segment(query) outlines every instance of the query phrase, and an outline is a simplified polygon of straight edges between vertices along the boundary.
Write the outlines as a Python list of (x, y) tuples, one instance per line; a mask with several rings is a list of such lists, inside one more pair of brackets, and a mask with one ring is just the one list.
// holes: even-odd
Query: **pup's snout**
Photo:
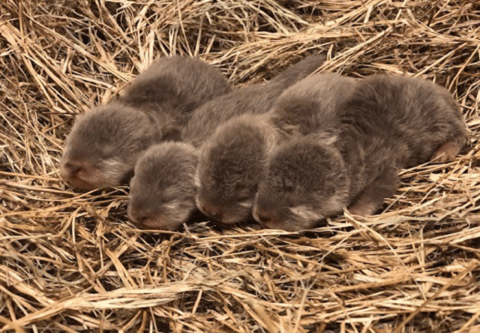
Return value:
[(65, 165), (65, 168), (72, 174), (76, 174), (80, 172), (83, 168), (83, 166), (71, 162), (67, 162)]
[(258, 219), (259, 217), (260, 222), (265, 223), (267, 223), (271, 221), (271, 218), (268, 216), (257, 213)]
[(224, 214), (222, 210), (219, 208), (212, 205), (205, 204), (201, 209), (204, 214), (213, 219), (221, 222)]
[(255, 220), (263, 225), (265, 225), (269, 226), (273, 223), (275, 223), (276, 217), (274, 213), (270, 211), (258, 209), (259, 208), (254, 208), (253, 212), (253, 216)]
[(151, 219), (152, 221), (152, 214), (146, 210), (142, 209), (136, 209), (130, 208), (128, 211), (128, 216), (131, 222), (140, 227), (146, 225)]
[(84, 190), (91, 190), (101, 186), (100, 185), (90, 181), (95, 173), (94, 169), (90, 168), (87, 164), (80, 161), (74, 161), (69, 160), (60, 162), (59, 170), (60, 176), (70, 185), (76, 188)]
[(139, 224), (144, 224), (149, 218), (150, 217), (146, 214), (138, 214), (140, 215), (136, 215), (131, 218), (132, 222)]
[(68, 161), (66, 162), (61, 164), (60, 167), (60, 174), (64, 179), (68, 179), (75, 176), (81, 171), (85, 168), (79, 163)]

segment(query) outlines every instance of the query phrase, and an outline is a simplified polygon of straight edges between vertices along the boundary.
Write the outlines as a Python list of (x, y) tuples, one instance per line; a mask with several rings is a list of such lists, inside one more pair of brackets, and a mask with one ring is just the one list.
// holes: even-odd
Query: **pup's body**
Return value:
[[(196, 208), (195, 201), (195, 194), (196, 187), (194, 179), (198, 158), (198, 150), (206, 139), (214, 132), (217, 126), (231, 118), (245, 113), (252, 114), (261, 114), (270, 110), (277, 97), (289, 86), (305, 77), (319, 67), (325, 60), (325, 56), (311, 56), (290, 67), (270, 81), (265, 84), (252, 85), (242, 89), (237, 90), (206, 103), (197, 109), (185, 129), (184, 136), (185, 143), (169, 142), (162, 143), (151, 148), (142, 156), (135, 168), (135, 175), (132, 180), (129, 205), (128, 210), (130, 219), (139, 226), (155, 229), (172, 229), (181, 225)], [(167, 186), (172, 180), (175, 186)], [(175, 212), (169, 208), (176, 206)]]
[(316, 70), (325, 60), (325, 55), (312, 55), (291, 66), (282, 72), (265, 84), (258, 84), (245, 87), (223, 96), (209, 103), (207, 103), (195, 111), (185, 130), (185, 138), (196, 147), (202, 146), (205, 140), (211, 136), (216, 130), (218, 126), (235, 117), (245, 114), (262, 114), (267, 112), (274, 106), (277, 99), (286, 89), (305, 78)]
[(258, 183), (264, 178), (266, 164), (273, 149), (283, 142), (292, 138), (309, 134), (322, 128), (322, 133), (328, 133), (333, 130), (340, 119), (337, 114), (337, 110), (339, 103), (349, 96), (357, 83), (354, 79), (335, 74), (315, 74), (294, 85), (282, 94), (271, 111), (265, 115), (257, 116), (247, 115), (233, 119), (222, 126), (209, 139), (202, 149), (198, 170), (199, 188), (197, 192), (197, 205), (201, 211), (207, 215), (224, 223), (233, 223), (245, 220), (250, 216)]
[(385, 197), (392, 195), (396, 187), (397, 168), (411, 167), (435, 159), (442, 161), (453, 160), (467, 140), (466, 127), (456, 102), (446, 89), (425, 80), (381, 75), (376, 75), (363, 80), (340, 110), (341, 122), (334, 140), (328, 142), (313, 135), (294, 140), (280, 147), (269, 161), (265, 180), (260, 183), (253, 213), (256, 220), (269, 227), (290, 230), (297, 230), (313, 227), (318, 220), (340, 213), (344, 207), (351, 205), (349, 209), (351, 213), (362, 215), (372, 214), (380, 208)]
[(163, 58), (156, 61), (137, 77), (118, 99), (103, 106), (97, 107), (83, 115), (78, 116), (67, 140), (67, 144), (60, 165), (60, 173), (67, 182), (76, 187), (87, 190), (97, 188), (120, 185), (130, 178), (139, 155), (150, 146), (161, 141), (176, 140), (180, 139), (182, 130), (195, 109), (206, 102), (231, 90), (227, 81), (216, 69), (197, 59), (176, 56), (171, 58)]

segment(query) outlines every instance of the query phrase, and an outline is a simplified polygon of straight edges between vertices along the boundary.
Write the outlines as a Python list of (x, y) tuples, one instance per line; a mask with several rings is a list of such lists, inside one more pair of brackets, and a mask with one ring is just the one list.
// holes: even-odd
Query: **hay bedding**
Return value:
[[(2, 0), (0, 10), (0, 332), (46, 331), (273, 332), (474, 332), (480, 331), (480, 237), (478, 143), (480, 84), (480, 5), (477, 1), (445, 0), (432, 1), (342, 0), (261, 1), (205, 0), (152, 1), (64, 0)], [(222, 229), (202, 220), (178, 232), (142, 232), (126, 222), (127, 188), (80, 193), (68, 188), (59, 178), (57, 167), (63, 143), (76, 114), (110, 99), (157, 55), (192, 54), (218, 66), (237, 85), (264, 80), (299, 58), (318, 51), (327, 52), (330, 60), (321, 69), (359, 77), (377, 72), (420, 76), (447, 86), (461, 103), (471, 132), (471, 144), (454, 163), (443, 165), (429, 164), (402, 172), (402, 184), (396, 196), (386, 202), (384, 214), (359, 220), (347, 215), (331, 220), (315, 232), (291, 233), (247, 227)]]

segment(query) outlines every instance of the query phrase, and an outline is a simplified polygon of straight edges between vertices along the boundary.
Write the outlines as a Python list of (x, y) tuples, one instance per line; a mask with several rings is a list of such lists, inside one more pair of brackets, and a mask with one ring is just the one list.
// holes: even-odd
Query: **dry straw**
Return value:
[[(480, 332), (480, 299), (480, 177), (479, 166), (480, 4), (473, 0), (321, 0), (280, 1), (266, 0), (186, 0), (164, 1), (138, 0), (1, 0), (0, 13), (0, 332), (74, 332), (78, 331), (167, 332)], [(206, 221), (192, 224), (177, 232), (142, 232), (128, 223), (125, 212), (127, 192), (124, 188), (86, 193), (75, 192), (60, 180), (57, 167), (61, 150), (75, 115), (96, 104), (107, 102), (155, 57), (177, 53), (195, 55), (219, 67), (235, 85), (261, 81), (310, 53), (327, 52), (329, 60), (319, 71), (336, 71), (359, 77), (378, 72), (418, 76), (447, 86), (463, 107), (472, 142), (455, 162), (443, 165), (428, 164), (402, 172), (402, 183), (394, 198), (387, 201), (384, 214), (356, 221), (348, 214), (329, 221), (315, 232), (293, 233), (244, 227), (222, 229)]]

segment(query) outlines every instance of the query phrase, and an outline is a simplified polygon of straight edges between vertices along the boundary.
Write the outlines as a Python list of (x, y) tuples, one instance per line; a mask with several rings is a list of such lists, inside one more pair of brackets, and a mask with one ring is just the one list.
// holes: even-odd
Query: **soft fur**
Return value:
[(283, 145), (274, 155), (269, 163), (265, 181), (260, 182), (259, 191), (256, 200), (253, 215), (256, 220), (268, 227), (276, 227), (281, 220), (281, 229), (292, 230), (308, 227), (307, 221), (313, 220), (317, 221), (342, 208), (348, 201), (350, 180), (347, 174), (347, 168), (339, 151), (331, 146), (319, 144), (317, 139), (313, 136), (308, 136), (293, 140)]
[(200, 157), (200, 161), (197, 172), (198, 188), (196, 201), (199, 208), (204, 214), (224, 223), (235, 223), (246, 219), (250, 214), (253, 204), (253, 199), (257, 190), (257, 185), (264, 175), (264, 170), (270, 150), (280, 142), (281, 137), (271, 125), (261, 116), (246, 115), (231, 120), (220, 128), (208, 141), (203, 148)]
[(197, 164), (196, 150), (190, 145), (178, 142), (167, 142), (162, 144), (152, 146), (142, 155), (135, 168), (135, 174), (131, 181), (130, 198), (128, 208), (128, 213), (130, 220), (142, 228), (155, 229), (172, 229), (186, 221), (195, 207), (195, 188), (191, 186), (194, 181), (195, 168)]
[(339, 109), (340, 121), (333, 141), (323, 138), (307, 137), (280, 147), (271, 159), (265, 180), (261, 182), (255, 201), (254, 216), (261, 223), (269, 227), (290, 230), (297, 230), (313, 227), (318, 220), (341, 212), (343, 207), (351, 205), (349, 209), (354, 214), (367, 215), (372, 214), (380, 208), (385, 197), (392, 195), (396, 186), (397, 168), (411, 167), (435, 158), (453, 159), (467, 141), (466, 127), (456, 102), (447, 90), (431, 82), (414, 78), (375, 75), (358, 84), (353, 94)]
[[(308, 57), (292, 66), (267, 83), (252, 85), (219, 97), (203, 105), (195, 111), (184, 132), (185, 144), (189, 144), (190, 150), (184, 149), (184, 144), (171, 142), (160, 144), (154, 156), (149, 156), (150, 160), (155, 160), (156, 170), (152, 171), (162, 179), (168, 177), (178, 181), (179, 186), (174, 187), (166, 187), (162, 181), (153, 182), (150, 177), (143, 173), (136, 175), (131, 184), (132, 188), (130, 206), (136, 205), (135, 202), (141, 202), (141, 192), (133, 189), (148, 189), (148, 193), (152, 193), (148, 202), (159, 207), (155, 212), (156, 216), (161, 216), (164, 222), (155, 224), (158, 229), (173, 229), (184, 223), (194, 209), (194, 205), (183, 205), (176, 211), (166, 210), (161, 207), (169, 207), (180, 200), (190, 203), (195, 201), (195, 193), (197, 180), (193, 180), (196, 175), (194, 171), (197, 166), (195, 157), (203, 143), (215, 130), (217, 126), (236, 116), (246, 113), (253, 114), (261, 114), (267, 112), (272, 106), (277, 97), (289, 86), (311, 73), (321, 65), (326, 58), (322, 55)], [(176, 154), (190, 155), (192, 158), (183, 158), (179, 163), (177, 158), (173, 159), (169, 154), (159, 152), (170, 151), (177, 148)], [(131, 213), (131, 219), (140, 225), (142, 224), (135, 214)], [(137, 166), (138, 171), (143, 169), (141, 162), (148, 159), (144, 156)], [(168, 189), (174, 189), (170, 196), (165, 196), (164, 192)], [(145, 155), (153, 155), (153, 151), (148, 151)]]
[(219, 128), (205, 144), (202, 150), (198, 170), (199, 188), (197, 196), (197, 205), (204, 213), (225, 223), (239, 222), (248, 218), (251, 214), (254, 199), (258, 184), (265, 176), (265, 168), (272, 151), (282, 142), (317, 131), (321, 128), (326, 132), (335, 128), (334, 123), (339, 120), (337, 113), (338, 104), (346, 98), (353, 90), (356, 80), (336, 74), (315, 74), (301, 81), (285, 91), (278, 99), (269, 113), (262, 116), (247, 115), (233, 119)]
[(141, 152), (153, 144), (164, 141), (181, 139), (182, 130), (191, 116), (193, 110), (215, 97), (229, 92), (230, 88), (227, 81), (216, 69), (197, 59), (176, 56), (171, 58), (163, 58), (155, 62), (135, 79), (119, 99), (106, 105), (98, 107), (78, 117), (67, 140), (66, 147), (60, 165), (61, 176), (70, 184), (81, 189), (90, 189), (120, 185), (129, 180)]

